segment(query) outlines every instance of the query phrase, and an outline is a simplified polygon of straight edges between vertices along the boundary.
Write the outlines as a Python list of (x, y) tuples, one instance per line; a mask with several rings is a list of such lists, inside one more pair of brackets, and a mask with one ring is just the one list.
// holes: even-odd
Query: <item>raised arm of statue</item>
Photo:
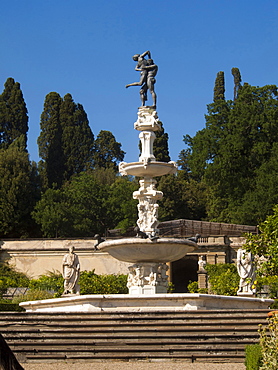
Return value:
[(139, 56), (142, 58), (144, 58), (147, 54), (149, 59), (151, 58), (151, 54), (150, 51), (147, 51), (143, 53)]

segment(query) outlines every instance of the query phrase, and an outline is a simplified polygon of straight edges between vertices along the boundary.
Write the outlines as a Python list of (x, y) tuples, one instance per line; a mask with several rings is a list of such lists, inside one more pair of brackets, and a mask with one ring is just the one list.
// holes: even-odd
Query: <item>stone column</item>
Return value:
[(146, 233), (152, 236), (159, 232), (157, 228), (159, 222), (158, 221), (158, 207), (157, 201), (163, 197), (163, 193), (155, 189), (156, 180), (152, 178), (145, 178), (139, 181), (140, 185), (139, 190), (133, 193), (133, 198), (139, 200), (138, 209), (138, 217), (137, 224), (140, 230), (141, 231)]

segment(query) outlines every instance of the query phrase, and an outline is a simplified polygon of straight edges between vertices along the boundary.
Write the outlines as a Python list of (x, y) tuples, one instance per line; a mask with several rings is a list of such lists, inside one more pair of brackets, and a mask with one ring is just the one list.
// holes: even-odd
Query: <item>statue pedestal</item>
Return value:
[(237, 296), (242, 297), (248, 297), (252, 298), (256, 297), (256, 294), (252, 292), (237, 292)]

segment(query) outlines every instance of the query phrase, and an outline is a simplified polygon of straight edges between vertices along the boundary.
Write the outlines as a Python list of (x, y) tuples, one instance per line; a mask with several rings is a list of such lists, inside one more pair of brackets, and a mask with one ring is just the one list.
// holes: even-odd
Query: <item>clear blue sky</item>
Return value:
[(278, 84), (278, 0), (155, 0), (151, 1), (117, 0), (10, 0), (1, 2), (0, 24), (1, 42), (0, 73), (0, 92), (6, 80), (10, 76), (20, 83), (29, 114), (28, 149), (32, 160), (38, 161), (37, 138), (40, 132), (40, 118), (46, 94), (54, 90), (62, 96), (70, 92), (75, 102), (82, 104), (87, 113), (95, 138), (100, 130), (110, 130), (121, 144), (126, 153), (125, 160), (129, 162), (138, 160), (138, 134), (132, 127), (137, 118), (137, 108), (140, 104), (139, 87), (125, 88), (125, 84), (139, 80), (139, 72), (134, 71), (135, 65), (131, 55), (150, 50), (155, 63), (159, 66), (156, 88), (158, 98), (157, 111), (166, 131), (169, 135), (170, 158), (177, 161), (179, 152), (184, 148), (183, 135), (188, 134), (194, 136), (196, 132), (204, 127), (205, 121), (206, 105), (212, 102), (214, 82), (218, 71), (224, 71), (226, 80), (226, 98), (233, 98), (233, 78), (230, 71), (233, 66), (240, 69), (243, 81), (259, 87), (268, 84)]

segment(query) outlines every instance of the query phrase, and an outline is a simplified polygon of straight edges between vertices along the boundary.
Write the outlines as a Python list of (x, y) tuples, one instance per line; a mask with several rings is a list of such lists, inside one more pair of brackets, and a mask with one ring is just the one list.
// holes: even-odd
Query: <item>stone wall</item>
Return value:
[(31, 278), (37, 278), (41, 275), (51, 271), (57, 271), (61, 272), (62, 268), (62, 260), (70, 245), (75, 246), (75, 252), (79, 257), (81, 268), (81, 272), (85, 270), (89, 271), (95, 269), (96, 274), (119, 274), (117, 273), (127, 274), (129, 263), (122, 262), (117, 260), (106, 253), (94, 251), (95, 240), (89, 239), (42, 239), (34, 240), (29, 239), (27, 240), (2, 240), (0, 243), (0, 261), (7, 261), (19, 271), (23, 272)]

